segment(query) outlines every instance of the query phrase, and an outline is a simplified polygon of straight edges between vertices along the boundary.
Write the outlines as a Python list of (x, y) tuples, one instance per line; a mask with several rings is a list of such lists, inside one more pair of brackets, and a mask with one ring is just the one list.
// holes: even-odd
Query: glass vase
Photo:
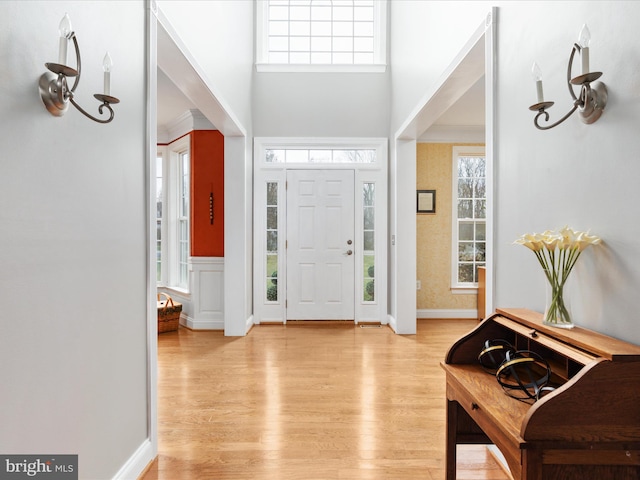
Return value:
[(546, 286), (546, 300), (543, 323), (553, 327), (570, 329), (574, 327), (571, 315), (570, 305), (565, 294), (566, 290), (564, 284), (547, 279)]

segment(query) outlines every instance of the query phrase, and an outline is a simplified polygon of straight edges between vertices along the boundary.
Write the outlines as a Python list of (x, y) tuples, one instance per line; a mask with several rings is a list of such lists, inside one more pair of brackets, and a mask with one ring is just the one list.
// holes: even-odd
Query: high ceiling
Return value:
[(478, 82), (471, 87), (468, 91), (435, 122), (435, 125), (448, 126), (485, 126), (485, 96), (484, 91), (485, 85), (484, 76)]

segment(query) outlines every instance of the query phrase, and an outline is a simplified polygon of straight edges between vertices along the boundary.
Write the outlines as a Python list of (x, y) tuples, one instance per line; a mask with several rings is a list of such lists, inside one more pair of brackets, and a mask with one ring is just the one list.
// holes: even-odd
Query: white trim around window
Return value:
[[(189, 209), (188, 200), (190, 196), (189, 189), (190, 182), (186, 182), (187, 191), (182, 193), (183, 177), (183, 172), (180, 164), (185, 154), (190, 155), (190, 136), (186, 135), (166, 146), (158, 147), (158, 157), (162, 156), (163, 160), (162, 171), (163, 204), (162, 208), (161, 247), (161, 280), (157, 283), (159, 287), (170, 288), (183, 293), (189, 293), (188, 263), (190, 256), (189, 241)], [(180, 216), (181, 204), (183, 195), (186, 195), (187, 203), (186, 219), (187, 243), (186, 257), (182, 255), (183, 259), (182, 266), (180, 260)], [(184, 215), (181, 221), (184, 225)]]
[[(451, 294), (477, 294), (477, 282), (460, 282), (459, 277), (459, 268), (460, 264), (459, 253), (460, 243), (469, 247), (473, 254), (473, 259), (467, 262), (472, 271), (476, 271), (478, 265), (486, 265), (486, 233), (487, 217), (491, 214), (486, 205), (486, 200), (488, 191), (487, 184), (487, 178), (486, 155), (484, 146), (454, 146), (452, 150), (452, 211), (451, 276)], [(472, 190), (469, 197), (462, 200), (469, 203), (470, 217), (459, 218), (459, 184), (458, 160), (465, 157), (481, 157), (485, 159), (484, 175), (480, 177), (469, 177), (474, 179)], [(470, 238), (461, 240), (459, 236), (461, 224), (466, 224)], [(481, 187), (484, 191), (484, 197), (476, 198), (476, 179), (481, 182)], [(478, 260), (477, 256), (478, 252), (484, 252), (484, 260)], [(484, 211), (484, 217), (477, 216), (478, 211)], [(477, 201), (482, 201), (484, 206), (476, 205)]]

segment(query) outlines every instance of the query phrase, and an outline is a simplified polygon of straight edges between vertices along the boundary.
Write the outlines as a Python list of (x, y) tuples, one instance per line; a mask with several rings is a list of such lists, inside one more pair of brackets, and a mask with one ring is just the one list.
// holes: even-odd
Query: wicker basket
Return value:
[[(180, 316), (182, 309), (182, 304), (173, 301), (171, 297), (165, 293), (161, 292), (157, 296), (158, 300), (157, 304), (158, 312), (158, 333), (164, 333), (178, 330)], [(165, 300), (160, 300), (161, 295), (167, 298)]]

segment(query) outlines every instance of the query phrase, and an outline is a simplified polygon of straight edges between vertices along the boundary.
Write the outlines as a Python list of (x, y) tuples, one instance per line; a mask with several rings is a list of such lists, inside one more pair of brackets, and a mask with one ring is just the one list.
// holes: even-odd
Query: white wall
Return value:
[[(638, 221), (640, 166), (640, 45), (637, 40), (637, 22), (640, 17), (640, 4), (634, 1), (564, 2), (516, 3), (506, 2), (500, 7), (498, 61), (498, 104), (496, 258), (496, 306), (522, 306), (542, 311), (544, 303), (542, 272), (531, 252), (510, 243), (522, 233), (561, 227), (566, 224), (580, 230), (590, 229), (605, 240), (604, 246), (586, 251), (573, 271), (573, 311), (576, 323), (640, 344), (636, 304), (640, 282), (640, 225)], [(601, 119), (593, 125), (583, 125), (576, 115), (550, 131), (539, 131), (533, 127), (533, 114), (527, 107), (535, 101), (535, 87), (529, 71), (534, 60), (539, 64), (545, 76), (545, 97), (557, 103), (549, 110), (552, 120), (557, 120), (571, 108), (571, 102), (565, 79), (568, 57), (583, 23), (587, 23), (592, 35), (590, 52), (592, 69), (604, 72), (602, 80), (609, 87), (609, 103)], [(538, 29), (544, 24), (544, 34)]]
[[(2, 150), (0, 184), (0, 266), (0, 298), (2, 325), (0, 340), (0, 383), (2, 390), (0, 416), (0, 453), (59, 453), (79, 454), (80, 478), (104, 479), (113, 477), (147, 438), (147, 417), (146, 254), (147, 248), (145, 202), (145, 10), (143, 1), (93, 1), (1, 1), (0, 8), (0, 58), (4, 67), (0, 76)], [(84, 108), (97, 115), (97, 102), (91, 94), (102, 91), (102, 59), (107, 49), (113, 59), (112, 93), (121, 99), (114, 122), (104, 126), (87, 119), (72, 107), (62, 119), (51, 116), (44, 108), (37, 90), (38, 77), (45, 71), (44, 62), (57, 62), (58, 22), (68, 11), (82, 51), (83, 73), (75, 98)]]
[(390, 106), (389, 73), (284, 73), (258, 72), (254, 75), (254, 136), (289, 137), (387, 137), (389, 129), (389, 110)]

